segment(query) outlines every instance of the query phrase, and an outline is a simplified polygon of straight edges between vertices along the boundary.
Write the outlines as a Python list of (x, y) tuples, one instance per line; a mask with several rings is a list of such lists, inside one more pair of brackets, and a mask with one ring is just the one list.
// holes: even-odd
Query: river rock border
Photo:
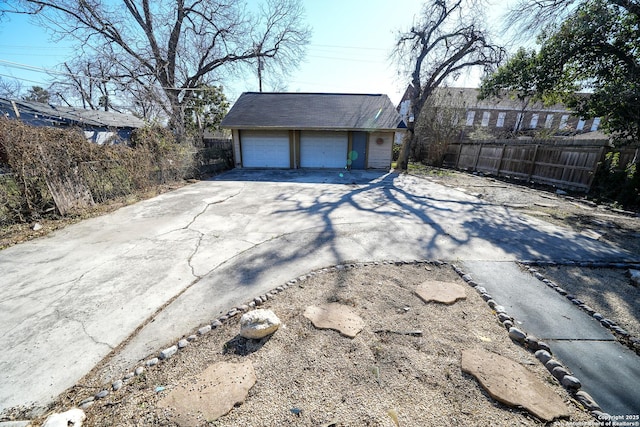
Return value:
[(618, 341), (632, 350), (640, 357), (640, 338), (632, 335), (627, 331), (618, 325), (613, 320), (606, 318), (600, 313), (554, 282), (550, 280), (538, 271), (535, 267), (549, 267), (574, 266), (588, 268), (629, 269), (640, 269), (640, 263), (636, 262), (564, 262), (538, 261), (522, 261), (518, 263), (536, 278), (561, 295), (565, 297), (578, 307), (598, 321), (613, 334)]
[[(304, 275), (299, 276), (263, 294), (257, 296), (245, 303), (234, 307), (214, 319), (210, 323), (197, 328), (191, 335), (181, 339), (175, 344), (162, 350), (156, 355), (152, 355), (122, 377), (92, 396), (86, 398), (78, 403), (79, 409), (88, 409), (94, 402), (120, 390), (129, 381), (145, 372), (145, 370), (156, 366), (160, 367), (162, 362), (170, 358), (201, 336), (205, 335), (222, 326), (231, 319), (249, 310), (260, 306), (292, 286), (305, 287), (305, 281), (317, 275), (340, 271), (346, 271), (358, 268), (383, 265), (431, 265), (439, 267), (450, 265), (455, 272), (469, 285), (474, 288), (492, 309), (495, 313), (498, 320), (507, 330), (510, 338), (515, 342), (534, 352), (535, 356), (583, 407), (599, 420), (606, 419), (609, 415), (602, 412), (600, 407), (589, 394), (581, 390), (581, 382), (568, 371), (565, 367), (552, 357), (551, 350), (547, 344), (515, 327), (515, 319), (507, 314), (505, 308), (497, 303), (487, 292), (485, 288), (454, 264), (438, 260), (416, 260), (410, 261), (387, 260), (381, 261), (344, 263), (312, 271)], [(161, 392), (163, 388), (155, 390)]]
[(540, 361), (551, 374), (575, 399), (599, 421), (609, 419), (610, 415), (604, 412), (592, 397), (586, 392), (580, 389), (582, 385), (581, 381), (570, 373), (571, 372), (557, 360), (553, 358), (551, 350), (548, 344), (514, 326), (516, 321), (513, 317), (508, 314), (503, 306), (499, 305), (481, 284), (473, 280), (472, 276), (466, 273), (456, 265), (452, 264), (454, 271), (470, 286), (476, 290), (487, 304), (494, 312), (498, 320), (505, 328), (508, 332), (509, 337), (516, 343), (534, 353), (536, 358)]

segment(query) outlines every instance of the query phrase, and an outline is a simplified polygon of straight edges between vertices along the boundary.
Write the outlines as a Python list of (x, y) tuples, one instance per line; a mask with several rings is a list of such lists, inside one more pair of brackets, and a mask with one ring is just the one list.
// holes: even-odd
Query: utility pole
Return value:
[(258, 57), (258, 72), (259, 88), (259, 92), (261, 92), (263, 91), (262, 86), (262, 72), (263, 66), (262, 62), (261, 57)]
[(256, 55), (258, 64), (258, 72), (259, 88), (259, 92), (262, 92), (262, 74), (263, 66), (262, 59), (260, 55), (261, 49), (261, 44), (254, 43), (254, 51)]

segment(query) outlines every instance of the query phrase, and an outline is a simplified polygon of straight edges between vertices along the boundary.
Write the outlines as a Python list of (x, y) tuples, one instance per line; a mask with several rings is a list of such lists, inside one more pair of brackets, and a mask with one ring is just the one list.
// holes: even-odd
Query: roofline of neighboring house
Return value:
[(244, 125), (233, 125), (229, 126), (221, 125), (222, 128), (234, 130), (278, 130), (287, 131), (291, 130), (304, 131), (334, 131), (338, 132), (353, 131), (367, 131), (371, 132), (386, 131), (405, 131), (407, 127), (383, 128), (347, 128), (325, 127), (304, 127), (304, 128), (280, 126), (266, 126)]
[[(130, 123), (123, 123), (115, 125), (107, 124), (98, 117), (83, 117), (82, 113), (86, 111), (89, 112), (94, 111), (75, 107), (71, 107), (57, 106), (30, 101), (7, 99), (9, 98), (0, 98), (0, 102), (10, 105), (17, 119), (22, 121), (22, 115), (30, 115), (40, 120), (49, 122), (53, 125), (60, 125), (75, 126), (86, 129), (130, 129), (130, 130), (142, 128), (144, 124), (137, 125)], [(129, 116), (125, 113), (105, 112), (100, 111), (99, 114), (108, 114), (112, 116)], [(38, 108), (38, 104), (43, 105), (44, 109)]]
[(388, 96), (387, 94), (379, 93), (345, 93), (335, 92), (337, 93), (329, 92), (261, 92), (250, 91), (246, 92), (243, 92), (243, 94), (274, 95), (327, 95), (350, 96)]

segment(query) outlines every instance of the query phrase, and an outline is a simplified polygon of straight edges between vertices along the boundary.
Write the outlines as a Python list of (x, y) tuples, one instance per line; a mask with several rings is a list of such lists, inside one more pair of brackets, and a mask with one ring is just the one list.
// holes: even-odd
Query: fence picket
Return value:
[[(596, 172), (608, 149), (606, 145), (607, 141), (594, 141), (589, 144), (585, 143), (572, 144), (566, 141), (537, 141), (525, 142), (503, 141), (485, 141), (481, 143), (463, 142), (449, 145), (443, 161), (444, 166), (458, 169), (483, 172), (499, 176), (518, 178), (545, 184), (550, 184), (563, 188), (588, 192), (592, 186)], [(620, 148), (620, 165), (623, 169), (629, 162), (638, 162), (638, 148)]]

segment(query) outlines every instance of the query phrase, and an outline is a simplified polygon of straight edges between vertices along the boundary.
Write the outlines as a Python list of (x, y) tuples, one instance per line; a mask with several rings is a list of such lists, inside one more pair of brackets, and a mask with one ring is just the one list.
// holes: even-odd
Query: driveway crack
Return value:
[(190, 255), (187, 260), (190, 270), (191, 268), (191, 273), (196, 279), (196, 281), (200, 280), (203, 276), (196, 274), (195, 267), (192, 262), (193, 259), (198, 252), (201, 246), (203, 240), (205, 236), (205, 234), (196, 230), (192, 230), (199, 233), (199, 235), (198, 240), (194, 249)]
[(192, 276), (194, 276), (196, 282), (202, 278), (202, 276), (197, 274), (194, 266), (192, 262), (193, 259), (197, 254), (200, 248), (205, 235), (204, 233), (196, 229), (191, 228), (196, 221), (203, 215), (205, 214), (210, 207), (214, 205), (221, 204), (237, 196), (242, 192), (244, 188), (240, 188), (237, 192), (217, 201), (207, 203), (201, 211), (195, 215), (189, 223), (181, 229), (192, 231), (198, 233), (198, 239), (195, 247), (193, 251), (187, 259), (187, 262), (191, 271)]
[(208, 210), (211, 206), (224, 203), (229, 200), (239, 195), (243, 191), (243, 187), (239, 191), (223, 199), (216, 201), (207, 203), (201, 211), (195, 215), (189, 223), (181, 229), (189, 229), (199, 218), (201, 216)]
[(87, 331), (85, 324), (81, 321), (77, 319), (64, 315), (60, 312), (60, 308), (55, 310), (56, 316), (60, 319), (65, 319), (69, 321), (78, 323), (81, 327), (83, 332), (92, 342), (96, 344), (106, 346), (112, 351), (115, 347), (108, 343), (98, 340)]

